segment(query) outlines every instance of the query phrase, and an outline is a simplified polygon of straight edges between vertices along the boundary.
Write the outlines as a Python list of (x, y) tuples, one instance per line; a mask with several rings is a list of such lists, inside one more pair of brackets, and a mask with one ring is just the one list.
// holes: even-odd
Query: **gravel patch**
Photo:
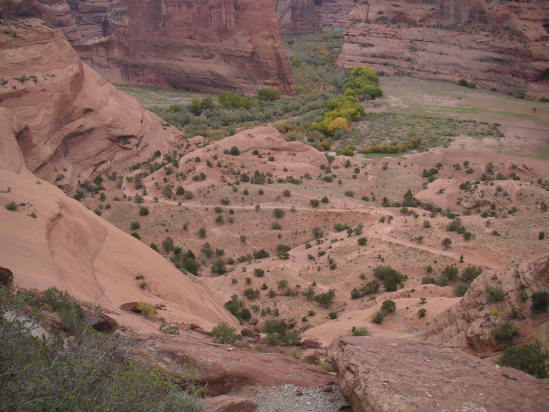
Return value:
[(325, 392), (323, 387), (317, 387), (307, 388), (290, 384), (278, 386), (261, 388), (257, 390), (251, 398), (258, 406), (257, 412), (335, 412), (340, 410), (340, 407), (344, 401), (339, 389), (334, 385), (331, 392)]

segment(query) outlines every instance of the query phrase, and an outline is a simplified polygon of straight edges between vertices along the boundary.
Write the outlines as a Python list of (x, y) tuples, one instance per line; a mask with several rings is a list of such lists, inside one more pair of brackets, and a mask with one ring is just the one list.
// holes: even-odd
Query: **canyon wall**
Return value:
[[(239, 90), (245, 93), (253, 93), (261, 87), (273, 87), (288, 95), (295, 93), (290, 65), (280, 39), (276, 14), (271, 0), (210, 0), (199, 2), (188, 0), (14, 0), (7, 0), (0, 7), (0, 16), (41, 18), (48, 26), (63, 31), (80, 55), (82, 59), (108, 80), (116, 83), (132, 85), (146, 85), (171, 88), (191, 89), (209, 92), (221, 92), (227, 90)], [(301, 2), (291, 9), (295, 11), (292, 18), (304, 23), (303, 6), (307, 2)]]
[(378, 0), (371, 0), (368, 5), (359, 5), (351, 12), (345, 32), (345, 43), (338, 62), (345, 67), (359, 64), (368, 64), (385, 73), (455, 81), (459, 77), (468, 78), (481, 86), (511, 92), (522, 89), (536, 96), (549, 95), (549, 2), (544, 1), (522, 2), (489, 2), (481, 0), (434, 0), (397, 0), (389, 2)]
[(262, 87), (271, 87), (279, 89), (285, 94), (294, 94), (293, 78), (286, 53), (280, 40), (275, 13), (270, 0), (211, 0), (200, 3), (189, 0), (128, 0), (128, 27), (107, 28), (105, 37), (78, 45), (77, 49), (84, 60), (109, 80), (119, 84), (142, 85), (216, 92), (227, 90), (239, 90), (245, 93), (252, 93)]
[(281, 34), (310, 34), (323, 32), (321, 22), (315, 7), (314, 0), (274, 0), (274, 6), (277, 14), (279, 29)]
[(360, 1), (361, 0), (313, 0), (317, 14), (323, 27), (329, 26), (338, 27), (345, 27), (349, 14)]

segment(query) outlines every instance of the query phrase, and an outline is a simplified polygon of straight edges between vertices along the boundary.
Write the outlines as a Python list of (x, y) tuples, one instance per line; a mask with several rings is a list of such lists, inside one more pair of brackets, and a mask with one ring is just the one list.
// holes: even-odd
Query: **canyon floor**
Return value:
[[(352, 327), (366, 327), (373, 335), (419, 337), (434, 317), (460, 300), (453, 291), (461, 282), (455, 279), (442, 286), (421, 283), (425, 277), (437, 278), (447, 266), (455, 265), (461, 273), (467, 266), (477, 266), (488, 272), (547, 253), (547, 240), (538, 240), (538, 233), (549, 227), (549, 215), (540, 209), (549, 201), (546, 179), (549, 174), (549, 106), (543, 103), (521, 100), (494, 92), (469, 89), (442, 82), (395, 77), (381, 79), (385, 97), (365, 104), (366, 115), (390, 113), (378, 128), (411, 127), (414, 120), (449, 118), (462, 122), (471, 121), (497, 123), (503, 136), (470, 137), (461, 135), (442, 139), (433, 149), (394, 156), (337, 156), (330, 160), (310, 146), (286, 142), (274, 127), (261, 126), (215, 142), (196, 136), (173, 154), (179, 159), (179, 170), (166, 165), (141, 180), (138, 190), (132, 180), (145, 165), (133, 171), (121, 171), (114, 181), (105, 180), (107, 198), (85, 197), (84, 204), (126, 232), (138, 235), (145, 244), (155, 243), (168, 258), (172, 253), (161, 248), (168, 236), (176, 246), (192, 251), (201, 265), (199, 279), (228, 301), (233, 294), (244, 300), (255, 318), (279, 317), (327, 345), (335, 337), (350, 333)], [(351, 300), (351, 291), (373, 280), (374, 267), (391, 266), (407, 276), (404, 289)], [(400, 203), (409, 189), (419, 201), (460, 214), (463, 226), (473, 235), (470, 241), (446, 228), (453, 219), (421, 208), (382, 207), (382, 199)], [(195, 94), (157, 89), (123, 87), (148, 107), (188, 102)], [(389, 295), (397, 304), (396, 314), (379, 326), (371, 322), (372, 315)], [(313, 284), (317, 293), (335, 290), (335, 301), (327, 309), (302, 295)], [(252, 176), (256, 170), (272, 177), (273, 184), (255, 184), (241, 180), (243, 174)], [(194, 196), (189, 201), (184, 194), (165, 197), (166, 185), (174, 192), (179, 185)], [(246, 256), (263, 249), (271, 257), (250, 261)], [(290, 247), (286, 260), (276, 257), (278, 244)], [(212, 274), (212, 265), (220, 259), (224, 261), (223, 275)], [(439, 169), (435, 180), (429, 182), (423, 170)], [(248, 299), (242, 296), (246, 289), (259, 290), (259, 295)], [(232, 146), (240, 148), (238, 157), (227, 153)], [(140, 217), (139, 209), (145, 205), (150, 213)], [(477, 181), (473, 189), (463, 190), (464, 184)], [(444, 238), (452, 239), (450, 248), (441, 245)], [(426, 309), (426, 316), (418, 318), (418, 309)], [(358, 238), (367, 238), (365, 246), (358, 243)], [(312, 204), (326, 196), (326, 203)], [(288, 183), (288, 177), (295, 179), (298, 184)], [(360, 231), (346, 231), (361, 226)]]

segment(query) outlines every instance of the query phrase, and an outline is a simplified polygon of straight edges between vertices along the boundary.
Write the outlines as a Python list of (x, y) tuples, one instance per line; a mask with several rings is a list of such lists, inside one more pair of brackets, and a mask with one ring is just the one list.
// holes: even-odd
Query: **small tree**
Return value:
[(279, 208), (275, 208), (273, 211), (273, 216), (278, 219), (283, 218), (285, 216), (285, 212), (284, 210)]
[(442, 245), (445, 249), (449, 249), (450, 248), (452, 244), (452, 240), (449, 238), (444, 238), (441, 243)]

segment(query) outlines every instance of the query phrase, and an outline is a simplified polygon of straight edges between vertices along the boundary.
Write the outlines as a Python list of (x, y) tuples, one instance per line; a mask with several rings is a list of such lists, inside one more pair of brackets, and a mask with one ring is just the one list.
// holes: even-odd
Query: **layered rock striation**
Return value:
[(511, 92), (523, 89), (535, 96), (549, 95), (549, 4), (545, 2), (491, 2), (480, 0), (440, 0), (432, 1), (400, 0), (389, 2), (374, 0), (358, 6), (351, 12), (345, 32), (345, 42), (339, 60), (340, 64), (347, 67), (359, 64), (368, 64), (385, 73), (454, 81), (462, 76), (481, 86)]
[(197, 2), (189, 0), (165, 0), (161, 1), (143, 0), (128, 0), (128, 27), (119, 27), (109, 36), (110, 29), (106, 30), (107, 37), (85, 43), (77, 48), (83, 59), (109, 80), (119, 84), (143, 85), (217, 92), (228, 90), (239, 90), (245, 93), (252, 93), (262, 87), (273, 87), (286, 94), (294, 94), (293, 79), (288, 59), (280, 39), (272, 0), (210, 0), (206, 2)]

